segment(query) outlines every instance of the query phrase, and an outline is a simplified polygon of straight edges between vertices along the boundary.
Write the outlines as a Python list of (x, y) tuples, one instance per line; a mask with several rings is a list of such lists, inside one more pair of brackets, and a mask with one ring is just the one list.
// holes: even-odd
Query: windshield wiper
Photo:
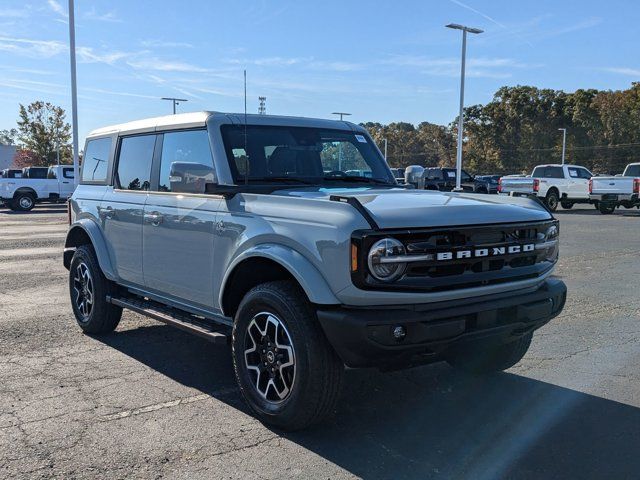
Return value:
[(382, 185), (393, 186), (396, 185), (386, 180), (375, 178), (356, 176), (339, 176), (325, 176), (323, 180), (337, 181), (341, 181), (353, 183), (372, 183)]

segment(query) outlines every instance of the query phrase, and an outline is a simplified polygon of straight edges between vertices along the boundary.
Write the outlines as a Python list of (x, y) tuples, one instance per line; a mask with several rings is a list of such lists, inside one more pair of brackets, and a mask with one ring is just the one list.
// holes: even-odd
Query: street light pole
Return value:
[(564, 165), (565, 163), (566, 140), (566, 133), (567, 129), (565, 128), (559, 128), (558, 130), (563, 132), (563, 136), (562, 153), (562, 160), (561, 164)]
[[(340, 142), (338, 146), (338, 156), (339, 154), (338, 163), (338, 170), (342, 171), (342, 142)], [(339, 115), (340, 119), (340, 121), (343, 121), (343, 117), (346, 116), (350, 116), (351, 114), (352, 113), (342, 112), (332, 112), (333, 115)]]
[(185, 99), (170, 97), (162, 97), (161, 99), (163, 100), (172, 101), (173, 105), (173, 113), (175, 116), (176, 112), (176, 106), (180, 104), (180, 102), (186, 102), (189, 100)]
[(387, 160), (387, 147), (388, 143), (387, 138), (384, 138), (384, 156), (386, 162)]
[(454, 191), (462, 191), (461, 185), (462, 163), (463, 128), (464, 89), (465, 85), (466, 44), (467, 32), (477, 34), (482, 33), (483, 30), (456, 24), (449, 24), (445, 27), (463, 31), (462, 44), (461, 73), (460, 94), (459, 114), (458, 125), (457, 151), (456, 166), (456, 186)]
[(75, 40), (74, 9), (74, 0), (69, 0), (68, 4), (69, 14), (69, 29), (70, 51), (71, 88), (72, 106), (72, 130), (74, 179), (74, 184), (77, 185), (79, 181), (79, 149), (78, 130), (77, 107), (76, 63)]

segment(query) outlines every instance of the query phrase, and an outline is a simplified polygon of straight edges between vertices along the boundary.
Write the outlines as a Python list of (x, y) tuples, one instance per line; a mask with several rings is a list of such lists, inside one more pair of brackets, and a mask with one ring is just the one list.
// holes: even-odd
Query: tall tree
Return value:
[(13, 127), (12, 129), (0, 130), (0, 145), (14, 145), (18, 134), (17, 130)]
[(61, 163), (71, 163), (71, 147), (69, 142), (71, 137), (71, 126), (65, 120), (65, 110), (48, 102), (36, 101), (26, 107), (20, 103), (18, 126), (18, 140), (23, 148), (35, 153), (37, 164), (46, 166), (57, 163), (58, 151)]

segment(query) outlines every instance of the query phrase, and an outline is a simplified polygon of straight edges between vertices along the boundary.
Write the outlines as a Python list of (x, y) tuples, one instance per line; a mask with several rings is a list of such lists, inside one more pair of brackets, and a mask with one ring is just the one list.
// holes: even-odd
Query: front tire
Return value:
[(85, 334), (103, 334), (111, 332), (117, 327), (122, 315), (122, 308), (106, 302), (106, 297), (115, 293), (116, 288), (114, 284), (105, 277), (100, 268), (93, 248), (89, 245), (81, 245), (75, 252), (71, 262), (69, 273), (69, 286), (72, 308), (78, 324)]
[(470, 349), (461, 350), (453, 353), (448, 356), (447, 361), (450, 365), (470, 373), (478, 374), (482, 374), (506, 370), (519, 362), (527, 352), (532, 340), (532, 332), (512, 342), (495, 346), (477, 346)]
[(242, 301), (235, 317), (232, 339), (232, 349), (235, 375), (243, 397), (249, 406), (263, 422), (285, 430), (298, 430), (319, 422), (332, 413), (339, 397), (344, 371), (344, 366), (326, 339), (317, 319), (314, 309), (301, 290), (290, 281), (278, 281), (258, 285), (248, 292)]
[(558, 194), (555, 190), (551, 190), (547, 195), (545, 199), (545, 202), (547, 206), (550, 211), (556, 211), (558, 206), (559, 200)]
[(563, 209), (571, 209), (574, 205), (573, 203), (569, 202), (563, 202), (565, 201), (561, 202), (561, 205)]

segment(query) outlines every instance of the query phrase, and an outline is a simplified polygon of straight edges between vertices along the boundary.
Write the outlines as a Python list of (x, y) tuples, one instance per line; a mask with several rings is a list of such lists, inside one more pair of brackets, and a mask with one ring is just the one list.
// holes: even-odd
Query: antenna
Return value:
[(244, 71), (244, 140), (245, 162), (245, 185), (248, 185), (249, 166), (248, 162), (247, 139), (247, 79), (246, 68)]

